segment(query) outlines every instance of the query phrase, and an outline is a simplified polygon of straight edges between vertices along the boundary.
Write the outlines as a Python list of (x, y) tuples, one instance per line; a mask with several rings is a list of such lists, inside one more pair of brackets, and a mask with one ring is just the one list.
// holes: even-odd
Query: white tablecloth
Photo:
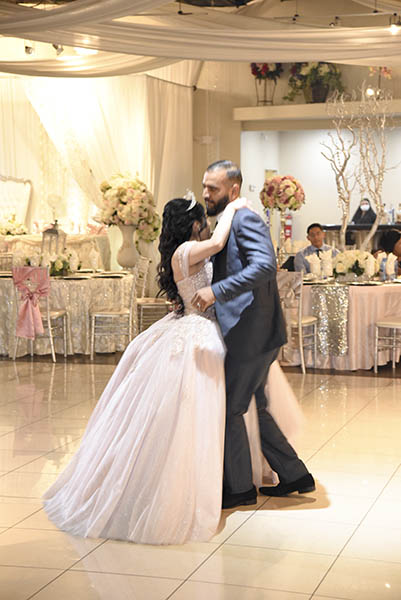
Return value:
[[(73, 353), (90, 354), (89, 331), (89, 310), (95, 308), (111, 308), (118, 309), (128, 305), (133, 276), (127, 275), (120, 278), (99, 278), (91, 277), (77, 280), (52, 277), (51, 282), (50, 302), (51, 308), (66, 308), (70, 316)], [(15, 299), (12, 278), (0, 278), (0, 355), (12, 356), (14, 347), (14, 337), (16, 318)], [(125, 350), (127, 338), (115, 338), (117, 339), (101, 338), (96, 338), (96, 352), (111, 352)], [(38, 338), (35, 342), (34, 350), (36, 354), (50, 354), (50, 346), (48, 340), (44, 338)], [(19, 340), (18, 357), (28, 353), (28, 342)], [(61, 353), (63, 347), (61, 339), (56, 339), (56, 352)]]
[[(374, 362), (374, 336), (375, 322), (385, 317), (401, 317), (401, 284), (385, 284), (381, 286), (349, 286), (349, 299), (347, 333), (348, 351), (346, 355), (340, 356), (317, 354), (317, 368), (332, 368), (340, 370), (372, 369)], [(305, 315), (312, 314), (312, 286), (304, 286), (304, 294), (303, 311)], [(390, 351), (379, 352), (379, 365), (386, 364), (390, 359)], [(307, 365), (312, 366), (310, 353), (307, 354)], [(397, 352), (396, 361), (400, 356), (400, 351)]]

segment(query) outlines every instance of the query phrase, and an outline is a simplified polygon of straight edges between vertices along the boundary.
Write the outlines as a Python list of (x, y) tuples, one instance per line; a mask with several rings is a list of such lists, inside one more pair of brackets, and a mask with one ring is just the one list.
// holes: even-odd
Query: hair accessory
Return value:
[(194, 208), (197, 202), (196, 201), (195, 196), (193, 192), (187, 188), (186, 193), (183, 197), (185, 199), (191, 202), (190, 203), (189, 207), (186, 210), (186, 212), (188, 212)]

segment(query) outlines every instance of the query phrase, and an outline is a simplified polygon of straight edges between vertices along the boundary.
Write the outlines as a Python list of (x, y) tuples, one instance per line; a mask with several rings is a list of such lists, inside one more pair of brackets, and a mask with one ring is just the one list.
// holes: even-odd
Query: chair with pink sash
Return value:
[(63, 341), (64, 356), (67, 357), (67, 337), (69, 333), (69, 315), (65, 309), (50, 310), (49, 298), (50, 290), (50, 280), (48, 268), (24, 266), (25, 267), (13, 267), (12, 272), (17, 305), (17, 319), (13, 360), (16, 360), (19, 338), (25, 338), (30, 340), (30, 352), (33, 356), (33, 342), (36, 337), (45, 335), (49, 338), (53, 363), (56, 362), (54, 343), (54, 337), (60, 337), (57, 332), (61, 330)]

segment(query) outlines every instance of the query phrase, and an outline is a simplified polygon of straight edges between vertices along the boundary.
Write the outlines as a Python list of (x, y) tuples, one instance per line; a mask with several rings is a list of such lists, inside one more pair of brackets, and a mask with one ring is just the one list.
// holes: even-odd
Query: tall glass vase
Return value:
[(259, 78), (255, 78), (255, 86), (256, 92), (257, 106), (273, 105), (273, 102), (276, 85), (276, 81), (265, 78), (263, 79)]
[(136, 225), (130, 225), (118, 224), (118, 228), (120, 229), (122, 236), (122, 244), (117, 254), (117, 261), (119, 265), (125, 268), (131, 268), (135, 266), (137, 262), (138, 257), (138, 253), (135, 247), (133, 237), (136, 229)]
[(280, 223), (279, 244), (278, 263), (280, 267), (284, 263), (287, 258), (287, 253), (285, 249), (285, 240), (286, 242), (285, 233), (285, 225), (286, 217), (284, 211), (280, 211)]

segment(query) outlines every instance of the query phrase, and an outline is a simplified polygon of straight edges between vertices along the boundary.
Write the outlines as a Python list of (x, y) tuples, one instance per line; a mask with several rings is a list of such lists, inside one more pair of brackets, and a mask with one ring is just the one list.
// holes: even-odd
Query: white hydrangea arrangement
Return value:
[(379, 266), (376, 260), (372, 254), (366, 251), (358, 250), (349, 250), (347, 251), (341, 252), (334, 257), (333, 273), (335, 277), (342, 276), (352, 273), (359, 277), (365, 274), (366, 276), (371, 277), (379, 271)]
[(71, 251), (71, 253), (53, 254), (34, 252), (28, 257), (24, 254), (18, 252), (14, 254), (14, 265), (18, 266), (49, 267), (49, 272), (51, 276), (59, 276), (68, 274), (80, 268), (80, 263), (75, 251)]
[(161, 220), (156, 210), (153, 196), (145, 184), (137, 176), (133, 177), (128, 174), (117, 174), (111, 177), (109, 181), (105, 181), (101, 184), (100, 188), (103, 195), (104, 205), (100, 215), (100, 221), (107, 225), (136, 225), (138, 238), (148, 242), (150, 242), (156, 239), (160, 230)]
[(5, 220), (0, 223), (0, 235), (20, 235), (27, 234), (27, 228), (23, 224), (16, 221), (16, 216), (17, 215), (13, 214)]

